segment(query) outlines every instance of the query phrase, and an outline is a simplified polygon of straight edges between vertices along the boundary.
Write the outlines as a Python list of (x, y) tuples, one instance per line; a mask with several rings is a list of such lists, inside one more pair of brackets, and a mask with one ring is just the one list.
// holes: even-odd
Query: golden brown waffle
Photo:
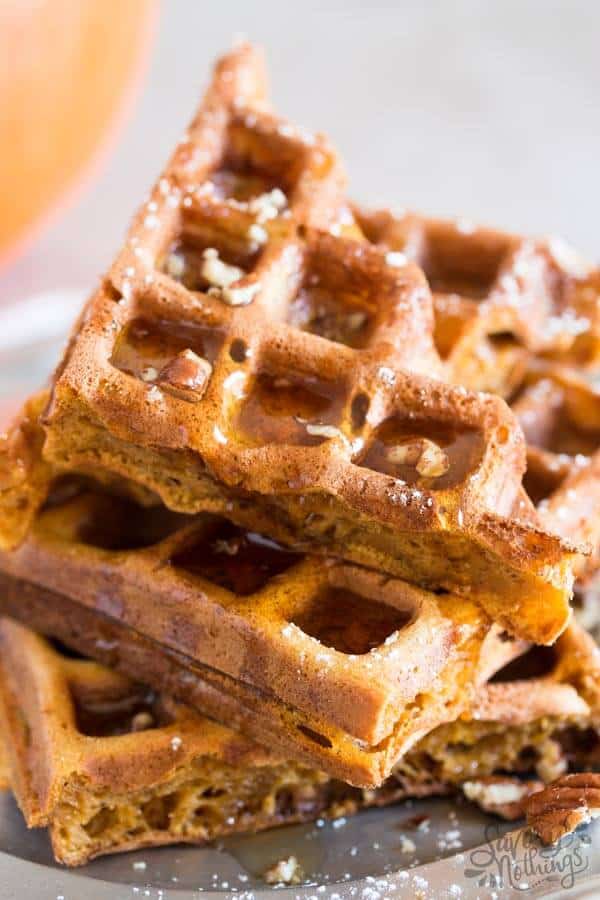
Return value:
[(556, 364), (536, 362), (530, 365), (522, 386), (512, 401), (512, 405), (526, 436), (528, 447), (528, 468), (524, 483), (529, 495), (537, 505), (539, 516), (544, 526), (575, 542), (586, 542), (592, 549), (592, 555), (580, 560), (576, 568), (580, 584), (588, 583), (597, 570), (600, 547), (600, 414), (600, 395), (596, 388), (574, 370)]
[[(553, 647), (534, 647), (502, 668), (479, 691), (471, 710), (455, 722), (442, 727), (423, 740), (417, 750), (431, 755), (442, 762), (431, 773), (442, 781), (472, 779), (509, 772), (534, 775), (544, 782), (551, 781), (571, 768), (580, 769), (600, 765), (600, 744), (598, 733), (600, 722), (600, 655), (595, 641), (579, 626), (573, 622)], [(452, 753), (444, 757), (443, 745), (453, 748)], [(413, 756), (419, 766), (419, 755), (416, 751)], [(478, 753), (474, 762), (473, 749)]]
[(600, 665), (596, 644), (584, 630), (572, 624), (553, 648), (535, 647), (503, 668), (479, 691), (471, 710), (452, 723), (442, 726), (423, 739), (396, 767), (395, 773), (417, 781), (427, 772), (433, 781), (460, 786), (465, 796), (487, 810), (508, 819), (521, 818), (529, 795), (570, 770), (597, 769), (600, 764)]
[(475, 225), (463, 219), (445, 220), (428, 217), (412, 212), (396, 216), (386, 210), (372, 211), (354, 208), (356, 225), (349, 232), (389, 251), (400, 253), (423, 268), (433, 293), (435, 313), (435, 345), (444, 363), (447, 379), (475, 390), (488, 390), (506, 397), (520, 384), (531, 353), (590, 370), (597, 370), (600, 364), (600, 270), (589, 265), (561, 241), (551, 238), (534, 240)]
[[(26, 629), (5, 619), (0, 626), (1, 669), (3, 676), (3, 722), (10, 752), (12, 785), (30, 827), (49, 824), (57, 859), (73, 866), (103, 853), (180, 841), (200, 843), (223, 834), (259, 829), (322, 816), (350, 815), (365, 806), (386, 804), (408, 796), (426, 796), (462, 789), (469, 798), (508, 819), (520, 816), (526, 796), (542, 783), (524, 774), (547, 778), (565, 770), (575, 746), (579, 766), (597, 758), (599, 742), (588, 704), (575, 686), (576, 679), (561, 667), (559, 651), (548, 671), (548, 650), (542, 650), (544, 673), (540, 679), (540, 661), (525, 656), (521, 670), (505, 670), (503, 677), (531, 678), (527, 681), (498, 683), (485, 688), (473, 709), (473, 719), (440, 727), (403, 758), (388, 781), (378, 790), (357, 790), (298, 762), (286, 762), (236, 734), (100, 666), (64, 655)], [(152, 670), (156, 651), (150, 647), (143, 669)], [(553, 678), (556, 690), (552, 694), (545, 689)], [(573, 647), (563, 649), (573, 660)], [(130, 659), (124, 652), (120, 664)], [(64, 630), (68, 620), (59, 618)], [(535, 702), (530, 697), (540, 689)]]
[(77, 866), (98, 855), (175, 842), (202, 843), (226, 834), (246, 832), (317, 818), (354, 814), (360, 808), (385, 805), (408, 796), (424, 796), (451, 791), (452, 783), (437, 783), (425, 769), (417, 778), (399, 772), (378, 790), (360, 791), (297, 762), (285, 761), (226, 728), (95, 663), (66, 655), (23, 627), (4, 619), (0, 624), (1, 713), (9, 750), (12, 786), (29, 826), (49, 825), (54, 852), (58, 861)]
[[(257, 534), (239, 528), (223, 517), (201, 515), (187, 519), (162, 507), (145, 509), (107, 494), (83, 493), (49, 506), (38, 518), (33, 533), (16, 551), (1, 554), (0, 568), (15, 577), (51, 591), (45, 602), (58, 613), (61, 596), (105, 615), (182, 657), (211, 686), (253, 705), (253, 719), (268, 716), (276, 722), (282, 751), (311, 761), (343, 780), (365, 786), (380, 784), (403, 753), (433, 727), (457, 716), (470, 701), (476, 681), (483, 646), (486, 666), (500, 667), (513, 643), (497, 641), (475, 603), (452, 594), (437, 595), (359, 567), (303, 556)], [(5, 612), (25, 601), (4, 576), (5, 594), (0, 603)]]
[[(476, 389), (489, 389), (508, 397), (526, 436), (528, 461), (524, 487), (536, 505), (542, 526), (575, 543), (586, 543), (593, 552), (576, 560), (576, 604), (584, 609), (585, 621), (593, 625), (600, 616), (596, 579), (600, 548), (600, 419), (599, 394), (585, 376), (598, 369), (600, 342), (600, 275), (554, 240), (531, 241), (459, 221), (443, 221), (413, 214), (395, 216), (386, 211), (370, 212), (355, 208), (354, 238), (367, 239), (386, 250), (401, 252), (424, 268), (433, 292), (436, 319), (435, 344), (445, 362), (448, 379)], [(519, 499), (512, 511), (517, 517), (531, 514)]]
[[(61, 544), (56, 535), (51, 543), (46, 536), (32, 536), (21, 551), (21, 564), (28, 578), (39, 579), (44, 560), (54, 555), (54, 567), (82, 591), (70, 590), (71, 596), (2, 575), (0, 610), (58, 638), (83, 653), (141, 679), (268, 745), (347, 780), (363, 784), (382, 778), (382, 764), (389, 770), (393, 764), (388, 741), (375, 748), (351, 739), (343, 730), (324, 723), (323, 719), (277, 699), (270, 687), (256, 688), (246, 681), (236, 680), (196, 661), (183, 635), (190, 633), (194, 642), (197, 631), (192, 627), (188, 609), (181, 603), (178, 616), (172, 601), (163, 611), (170, 627), (153, 624), (161, 603), (153, 603), (150, 589), (140, 605), (132, 604), (129, 592), (115, 585), (125, 577), (125, 553), (120, 552), (120, 564), (110, 563), (110, 554), (91, 551), (106, 573), (106, 583), (96, 584), (95, 601), (84, 596), (89, 580), (82, 568), (74, 568), (70, 558), (89, 554), (80, 544)], [(443, 728), (422, 739), (420, 746), (437, 745), (438, 775), (473, 775), (469, 746), (459, 737), (465, 726), (476, 743), (489, 732), (488, 722), (497, 721), (486, 744), (487, 770), (479, 769), (477, 777), (505, 772), (506, 754), (520, 755), (529, 740), (542, 747), (540, 758), (547, 759), (546, 744), (556, 756), (553, 734), (574, 727), (586, 730), (596, 710), (597, 659), (594, 643), (573, 624), (553, 648), (536, 648), (535, 653), (545, 664), (545, 677), (525, 682), (531, 671), (521, 666), (509, 673), (511, 684), (493, 683), (479, 695), (471, 722), (464, 702), (472, 685), (465, 683), (465, 656), (449, 677), (459, 680), (463, 693), (463, 717), (455, 724), (449, 724), (447, 744), (464, 745), (465, 755), (455, 751), (452, 763), (444, 764), (444, 754), (436, 736)], [(440, 704), (449, 703), (442, 715), (450, 722), (462, 711), (452, 696), (446, 670), (435, 680), (436, 698), (425, 694), (407, 709), (415, 718), (415, 730), (403, 749), (413, 747), (419, 726), (424, 735), (440, 722)], [(487, 678), (524, 650), (523, 645), (491, 631), (482, 647), (479, 679)], [(254, 657), (260, 665), (268, 665), (257, 647)], [(507, 749), (499, 749), (498, 739), (506, 733)], [(532, 763), (530, 752), (523, 757)]]
[[(431, 297), (421, 270), (384, 251), (338, 235), (343, 217), (343, 181), (335, 154), (322, 139), (309, 137), (265, 111), (262, 68), (254, 50), (244, 46), (218, 64), (213, 82), (183, 144), (178, 148), (129, 233), (123, 251), (82, 316), (56, 378), (45, 424), (44, 458), (57, 472), (110, 473), (158, 494), (169, 508), (183, 512), (224, 512), (243, 527), (259, 528), (284, 543), (335, 555), (428, 587), (471, 593), (500, 625), (539, 642), (553, 641), (567, 622), (572, 547), (509, 514), (519, 494), (525, 459), (521, 431), (501, 400), (430, 379), (443, 371), (433, 343)], [(5, 547), (18, 541), (24, 529), (11, 527), (2, 534)]]
[[(239, 832), (254, 832), (275, 826), (353, 812), (366, 805), (384, 805), (407, 794), (399, 782), (366, 793), (330, 779), (315, 769), (281, 759), (232, 731), (91, 661), (69, 658), (26, 629), (5, 619), (0, 625), (1, 712), (9, 750), (12, 787), (29, 826), (48, 826), (56, 859), (68, 865), (79, 865), (98, 855), (172, 843), (204, 843), (219, 836)], [(416, 793), (432, 793), (416, 785)]]

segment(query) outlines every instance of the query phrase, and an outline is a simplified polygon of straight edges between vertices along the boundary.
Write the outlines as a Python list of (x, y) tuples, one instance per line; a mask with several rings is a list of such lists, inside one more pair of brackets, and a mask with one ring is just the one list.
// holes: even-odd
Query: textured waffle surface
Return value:
[[(425, 796), (459, 789), (485, 808), (511, 819), (520, 816), (527, 795), (574, 764), (581, 768), (597, 764), (598, 748), (596, 692), (589, 686), (591, 645), (584, 634), (571, 628), (549, 659), (547, 649), (513, 662), (497, 676), (497, 682), (482, 688), (469, 717), (436, 729), (403, 758), (385, 784), (378, 790), (359, 790), (329, 778), (316, 769), (263, 750), (252, 742), (119, 674), (55, 648), (23, 627), (5, 620), (0, 624), (2, 725), (9, 752), (12, 787), (30, 826), (48, 825), (57, 859), (74, 866), (103, 853), (182, 841), (201, 843), (227, 833), (246, 832), (321, 816), (349, 815), (366, 806), (387, 804), (409, 796)], [(156, 672), (156, 650), (151, 646), (134, 660), (135, 671)], [(58, 617), (63, 635), (73, 640), (66, 617)], [(38, 626), (49, 625), (42, 603), (37, 612)], [(83, 629), (83, 643), (90, 644), (93, 627)], [(106, 639), (95, 647), (101, 657), (107, 653)], [(128, 651), (120, 659), (121, 669), (131, 659)]]
[[(552, 641), (566, 625), (573, 547), (514, 514), (526, 461), (522, 432), (503, 400), (440, 381), (447, 372), (434, 343), (434, 308), (423, 271), (400, 254), (359, 240), (344, 200), (345, 181), (336, 154), (323, 138), (306, 135), (267, 110), (261, 61), (254, 50), (244, 46), (220, 62), (199, 112), (133, 224), (121, 253), (76, 325), (44, 415), (43, 458), (36, 499), (42, 501), (44, 477), (70, 470), (128, 481), (180, 512), (227, 512), (240, 526), (260, 517), (272, 538), (333, 555), (433, 588), (473, 593), (494, 621), (528, 639)], [(19, 454), (20, 441), (7, 439), (6, 504), (22, 513), (21, 527), (12, 515), (2, 528), (5, 546), (18, 542), (35, 506), (30, 486), (22, 499), (10, 473), (32, 470)]]
[(423, 268), (434, 297), (436, 347), (444, 363), (448, 380), (479, 390), (487, 390), (507, 396), (518, 386), (532, 354), (594, 373), (600, 365), (600, 270), (590, 265), (560, 240), (553, 238), (533, 239), (478, 226), (465, 220), (440, 220), (411, 212), (396, 216), (386, 210), (372, 211), (354, 208), (358, 230), (355, 234), (386, 250), (397, 252)]
[(314, 769), (284, 761), (246, 739), (94, 663), (62, 655), (37, 636), (12, 622), (0, 625), (3, 683), (3, 717), (11, 759), (12, 786), (30, 827), (49, 824), (54, 851), (60, 861), (74, 866), (102, 853), (177, 842), (202, 843), (217, 836), (238, 831), (251, 831), (325, 814), (339, 802), (360, 800), (360, 792), (332, 782)]
[(203, 514), (188, 520), (161, 507), (146, 509), (107, 494), (83, 493), (49, 506), (37, 519), (34, 531), (16, 551), (2, 554), (1, 567), (16, 578), (37, 584), (124, 624), (203, 669), (205, 679), (220, 689), (251, 698), (259, 717), (263, 706), (278, 716), (287, 752), (307, 755), (333, 774), (358, 784), (378, 784), (387, 776), (396, 760), (424, 733), (455, 716), (469, 704), (478, 679), (483, 651), (487, 668), (501, 665), (514, 642), (500, 643), (475, 603), (451, 594), (437, 595), (355, 566), (298, 554), (255, 532), (242, 530), (223, 517)]
[(600, 538), (600, 407), (600, 395), (597, 388), (578, 371), (555, 363), (542, 363), (538, 361), (531, 364), (521, 386), (512, 401), (512, 405), (526, 436), (528, 448), (528, 466), (525, 483), (529, 496), (536, 502), (540, 520), (547, 527), (572, 541), (588, 543), (592, 550), (591, 556), (581, 558), (576, 567), (579, 587), (584, 587), (590, 583), (597, 569)]
[[(597, 571), (600, 530), (600, 484), (598, 462), (600, 412), (599, 397), (594, 381), (599, 369), (600, 278), (598, 269), (588, 264), (555, 238), (534, 240), (474, 225), (463, 220), (445, 221), (411, 213), (395, 215), (385, 210), (369, 211), (355, 207), (351, 232), (356, 240), (368, 241), (386, 251), (398, 253), (423, 267), (434, 298), (436, 347), (444, 363), (447, 380), (479, 390), (490, 390), (506, 398), (523, 429), (527, 445), (527, 469), (523, 484), (528, 497), (538, 509), (533, 521), (577, 544), (587, 544), (592, 554), (580, 557), (575, 564), (577, 600), (589, 598), (585, 615), (590, 622), (597, 603), (594, 580)], [(523, 495), (516, 501), (512, 514), (527, 520), (532, 511)]]
[(287, 762), (237, 734), (108, 669), (56, 649), (29, 630), (5, 620), (0, 624), (2, 720), (10, 754), (12, 786), (29, 826), (48, 825), (56, 858), (69, 865), (79, 865), (100, 854), (170, 843), (201, 843), (229, 833), (246, 832), (327, 816), (349, 815), (366, 806), (384, 805), (406, 797), (450, 792), (453, 783), (438, 783), (425, 769), (418, 776), (399, 772), (378, 790), (360, 791), (297, 762)]

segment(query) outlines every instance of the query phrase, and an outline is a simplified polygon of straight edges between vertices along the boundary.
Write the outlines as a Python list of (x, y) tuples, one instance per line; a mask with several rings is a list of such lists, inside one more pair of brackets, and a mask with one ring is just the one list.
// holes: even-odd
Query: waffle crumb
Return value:
[(301, 883), (303, 874), (299, 863), (296, 857), (292, 855), (285, 859), (280, 860), (263, 872), (263, 880), (268, 884), (276, 884), (295, 885)]

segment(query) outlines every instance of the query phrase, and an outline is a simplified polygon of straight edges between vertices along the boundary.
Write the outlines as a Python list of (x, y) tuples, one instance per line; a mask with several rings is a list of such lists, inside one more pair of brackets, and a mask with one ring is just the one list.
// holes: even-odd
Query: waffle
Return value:
[[(429, 588), (471, 593), (498, 624), (536, 642), (552, 642), (567, 623), (573, 547), (511, 515), (525, 469), (525, 448), (516, 421), (502, 400), (431, 379), (444, 371), (434, 345), (432, 299), (422, 271), (393, 254), (342, 235), (344, 181), (336, 155), (324, 140), (307, 136), (266, 110), (262, 70), (254, 50), (245, 46), (224, 58), (184, 142), (179, 146), (131, 228), (122, 252), (82, 315), (54, 381), (51, 401), (45, 413), (43, 461), (56, 472), (108, 473), (156, 496), (175, 511), (225, 513), (240, 526), (263, 530), (277, 541), (344, 558)], [(3, 546), (17, 544), (26, 526), (7, 522)]]
[(426, 771), (434, 782), (460, 787), (463, 795), (486, 811), (510, 820), (523, 817), (531, 795), (571, 770), (595, 770), (600, 764), (599, 700), (600, 668), (596, 644), (578, 625), (572, 625), (552, 648), (536, 647), (510, 662), (479, 690), (471, 710), (452, 723), (442, 726), (427, 736), (398, 764), (395, 773), (418, 782)]
[(252, 832), (279, 825), (354, 812), (364, 806), (383, 805), (405, 796), (408, 790), (397, 783), (366, 793), (328, 778), (320, 772), (296, 762), (288, 762), (230, 730), (98, 664), (64, 655), (32, 632), (6, 620), (0, 626), (2, 686), (1, 712), (9, 746), (11, 784), (29, 827), (49, 826), (53, 849), (58, 862), (78, 866), (99, 855), (173, 843), (203, 843), (228, 834)]
[[(201, 843), (226, 834), (250, 831), (322, 817), (349, 815), (364, 807), (386, 805), (408, 796), (422, 797), (462, 790), (466, 796), (488, 809), (508, 818), (518, 818), (528, 795), (548, 778), (566, 769), (573, 746), (577, 746), (579, 766), (598, 757), (598, 735), (591, 725), (590, 707), (577, 688), (572, 664), (562, 669), (559, 651), (549, 671), (530, 681), (507, 681), (484, 687), (472, 711), (472, 719), (440, 727), (403, 758), (382, 788), (362, 791), (332, 779), (300, 762), (287, 762), (228, 729), (116, 673), (52, 646), (25, 628), (5, 619), (0, 625), (2, 689), (0, 709), (10, 754), (12, 785), (29, 826), (48, 825), (57, 860), (75, 866), (101, 854), (175, 842)], [(531, 659), (525, 656), (521, 670), (503, 670), (509, 678), (531, 676)], [(146, 655), (146, 669), (153, 672), (153, 648)], [(533, 674), (539, 676), (539, 660), (534, 660)], [(573, 645), (562, 648), (573, 660)], [(555, 691), (545, 690), (553, 680)]]
[(353, 207), (355, 223), (349, 233), (390, 251), (400, 253), (423, 268), (433, 293), (435, 316), (435, 345), (444, 363), (447, 379), (475, 390), (486, 390), (507, 397), (519, 386), (532, 354), (594, 373), (600, 364), (600, 270), (589, 265), (561, 241), (551, 238), (536, 240), (477, 226), (463, 219), (453, 221), (432, 218), (411, 212), (396, 216), (386, 210), (371, 211)]
[[(278, 700), (272, 685), (283, 695), (282, 681), (270, 675), (251, 684), (246, 673), (237, 679), (202, 662), (207, 658), (195, 636), (201, 637), (187, 606), (179, 603), (180, 589), (170, 583), (169, 590), (161, 592), (160, 573), (171, 572), (164, 564), (165, 554), (149, 568), (156, 583), (144, 593), (143, 585), (137, 585), (144, 598), (140, 604), (126, 585), (127, 554), (122, 550), (107, 552), (69, 540), (73, 527), (63, 509), (46, 511), (34, 533), (18, 552), (9, 556), (14, 576), (1, 576), (1, 611), (61, 640), (85, 654), (143, 680), (289, 756), (305, 761), (335, 776), (362, 786), (381, 782), (400, 754), (393, 739), (374, 747), (325, 722), (315, 714), (319, 688), (308, 690), (309, 669), (306, 658), (301, 674), (293, 670), (297, 691), (304, 683), (311, 707)], [(545, 679), (523, 684), (519, 690), (501, 683), (489, 685), (488, 715), (479, 691), (479, 711), (466, 728), (477, 735), (478, 720), (502, 722), (489, 743), (494, 748), (503, 732), (512, 747), (510, 711), (522, 710), (516, 727), (526, 741), (525, 721), (543, 721), (545, 727), (534, 729), (533, 738), (546, 741), (551, 733), (590, 715), (589, 709), (595, 708), (596, 658), (593, 642), (573, 623), (553, 648), (535, 648), (535, 653), (554, 662)], [(464, 728), (475, 681), (482, 683), (526, 649), (525, 645), (493, 630), (475, 640), (480, 652), (479, 669), (475, 675), (467, 641), (457, 648), (460, 662), (433, 676), (433, 690), (418, 697), (400, 717), (404, 754), (442, 721), (451, 722), (462, 712), (462, 719), (447, 728), (459, 735)], [(272, 666), (254, 642), (253, 658), (261, 670)], [(130, 512), (115, 512), (99, 522), (132, 520)], [(332, 650), (322, 646), (313, 648), (323, 661)], [(202, 600), (218, 598), (207, 582)], [(279, 593), (286, 597), (285, 576), (279, 575)], [(80, 513), (82, 501), (77, 497), (69, 508)], [(358, 707), (361, 692), (356, 688), (352, 706)], [(408, 656), (404, 654), (401, 672), (408, 672)], [(326, 682), (330, 686), (337, 675), (328, 670)], [(214, 626), (209, 635), (216, 644), (219, 632)], [(52, 520), (60, 522), (61, 531), (51, 529)], [(429, 643), (440, 636), (438, 631), (429, 633)], [(102, 568), (105, 578), (100, 584), (96, 573)], [(451, 692), (459, 684), (460, 702)], [(373, 683), (374, 669), (363, 674)], [(462, 770), (472, 772), (466, 756)], [(518, 668), (511, 681), (521, 682)], [(369, 663), (373, 654), (367, 654), (362, 661)], [(236, 640), (224, 645), (236, 649)], [(461, 744), (458, 736), (448, 744)], [(328, 698), (338, 695), (329, 689)]]
[(301, 555), (215, 515), (181, 516), (162, 507), (146, 509), (105, 493), (83, 492), (50, 504), (38, 517), (33, 533), (16, 551), (0, 555), (3, 591), (0, 609), (16, 615), (30, 603), (69, 625), (78, 617), (71, 607), (97, 613), (165, 649), (219, 693), (211, 713), (223, 721), (222, 693), (253, 708), (242, 728), (254, 735), (264, 717), (272, 720), (282, 752), (311, 762), (335, 776), (363, 787), (380, 784), (403, 753), (432, 728), (455, 717), (470, 702), (483, 655), (486, 667), (502, 665), (515, 642), (498, 640), (475, 602), (450, 594), (437, 595), (359, 567)]
[[(368, 240), (386, 251), (401, 252), (424, 268), (433, 293), (435, 313), (435, 341), (449, 380), (476, 389), (491, 390), (509, 399), (526, 436), (528, 464), (523, 486), (536, 507), (541, 526), (574, 543), (585, 543), (593, 552), (576, 560), (575, 608), (587, 625), (596, 627), (600, 620), (597, 573), (600, 545), (600, 442), (600, 406), (597, 392), (588, 378), (598, 370), (600, 275), (553, 239), (534, 241), (478, 227), (463, 221), (443, 221), (412, 213), (396, 216), (387, 211), (370, 212), (354, 206), (354, 223), (349, 230), (356, 240)], [(529, 517), (531, 509), (522, 496), (513, 507), (513, 515)]]
[(41, 391), (28, 400), (21, 411), (0, 438), (0, 547), (7, 541), (17, 543), (23, 539), (35, 517), (37, 510), (46, 497), (54, 478), (53, 467), (42, 458), (44, 435), (39, 419), (48, 402), (48, 391)]
[[(543, 782), (552, 781), (570, 769), (597, 768), (600, 763), (598, 732), (600, 721), (600, 659), (596, 643), (584, 629), (573, 622), (553, 647), (533, 647), (523, 655), (511, 661), (480, 688), (472, 708), (459, 719), (437, 730), (422, 741), (418, 748), (442, 761), (432, 773), (442, 781), (471, 779), (508, 772), (533, 775)], [(452, 752), (444, 755), (443, 747), (452, 748)]]
[(600, 395), (593, 385), (574, 370), (552, 363), (531, 363), (521, 387), (511, 403), (526, 436), (528, 448), (528, 466), (524, 484), (529, 495), (536, 504), (540, 518), (545, 526), (571, 540), (584, 542), (592, 548), (591, 556), (580, 558), (575, 568), (582, 587), (591, 581), (597, 569), (600, 546), (600, 417)]

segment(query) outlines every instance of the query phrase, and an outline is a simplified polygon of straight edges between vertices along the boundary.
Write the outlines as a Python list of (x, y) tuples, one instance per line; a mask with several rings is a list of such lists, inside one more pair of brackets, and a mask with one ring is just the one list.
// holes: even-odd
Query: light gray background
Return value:
[(346, 160), (353, 195), (365, 202), (416, 208), (445, 215), (461, 215), (520, 231), (560, 233), (594, 257), (599, 256), (600, 161), (600, 2), (590, 0), (437, 0), (375, 4), (353, 0), (163, 0), (158, 35), (140, 99), (102, 175), (27, 253), (0, 274), (0, 301), (20, 300), (34, 291), (67, 287), (90, 289), (118, 246), (128, 220), (190, 116), (216, 55), (227, 47), (237, 31), (266, 46), (277, 109), (297, 123), (327, 132)]

